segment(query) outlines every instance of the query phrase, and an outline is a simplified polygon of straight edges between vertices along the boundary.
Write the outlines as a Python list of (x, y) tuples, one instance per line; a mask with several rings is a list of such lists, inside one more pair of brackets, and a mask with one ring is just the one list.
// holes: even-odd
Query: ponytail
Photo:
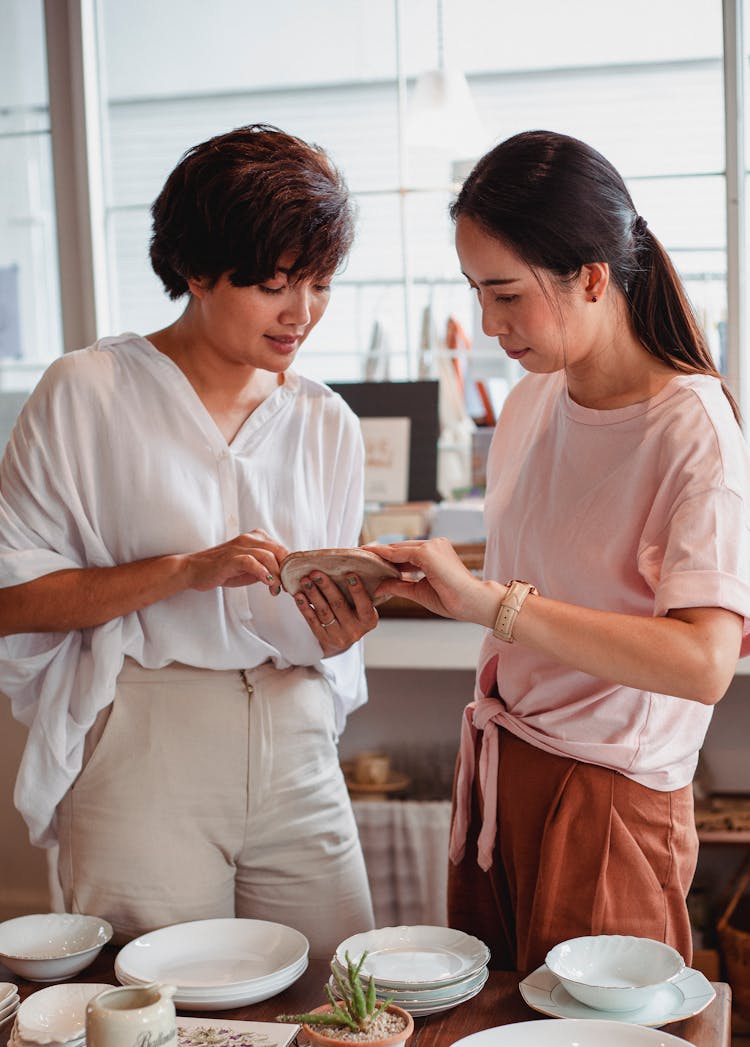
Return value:
[(679, 278), (666, 252), (639, 215), (622, 177), (607, 159), (577, 138), (546, 131), (527, 131), (505, 140), (481, 158), (467, 178), (449, 211), (454, 220), (463, 215), (474, 220), (491, 235), (503, 240), (529, 265), (550, 271), (563, 280), (581, 272), (582, 266), (597, 261), (608, 262), (612, 282), (626, 298), (634, 331), (646, 350), (679, 373), (711, 375), (719, 380), (739, 424), (739, 409), (716, 367)]
[(687, 374), (706, 374), (718, 379), (729, 402), (736, 420), (742, 424), (739, 408), (726, 383), (716, 367), (704, 335), (700, 328), (678, 275), (668, 254), (660, 242), (647, 227), (644, 219), (637, 217), (634, 229), (639, 266), (624, 289), (634, 330), (638, 338), (650, 353), (677, 371)]

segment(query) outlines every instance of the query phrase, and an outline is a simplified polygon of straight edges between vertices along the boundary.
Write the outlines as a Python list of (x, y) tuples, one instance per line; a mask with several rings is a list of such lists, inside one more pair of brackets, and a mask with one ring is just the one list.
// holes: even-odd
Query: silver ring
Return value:
[(320, 624), (322, 628), (327, 628), (336, 623), (336, 619), (335, 617), (330, 620), (330, 621), (326, 623), (322, 623), (322, 621)]

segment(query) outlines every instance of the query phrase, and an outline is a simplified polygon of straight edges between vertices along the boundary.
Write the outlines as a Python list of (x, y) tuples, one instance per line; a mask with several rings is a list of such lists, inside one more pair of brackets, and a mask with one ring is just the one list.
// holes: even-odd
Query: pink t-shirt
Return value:
[[(743, 654), (750, 652), (750, 454), (718, 380), (705, 376), (675, 376), (655, 398), (620, 409), (601, 411), (581, 407), (569, 398), (563, 371), (552, 375), (527, 375), (511, 392), (493, 437), (487, 469), (485, 577), (504, 582), (515, 577), (533, 582), (544, 596), (590, 608), (646, 616), (662, 616), (671, 608), (718, 605), (744, 616)], [(623, 686), (573, 670), (520, 644), (506, 645), (488, 633), (481, 650), (475, 698), (487, 696), (496, 678), (500, 702), (493, 720), (538, 748), (615, 769), (654, 790), (671, 790), (690, 783), (713, 709), (697, 702)]]

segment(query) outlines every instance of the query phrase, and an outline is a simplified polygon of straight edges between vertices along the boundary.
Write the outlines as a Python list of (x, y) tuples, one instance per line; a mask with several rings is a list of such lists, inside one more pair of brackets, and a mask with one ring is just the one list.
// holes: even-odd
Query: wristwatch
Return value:
[(528, 582), (517, 580), (512, 580), (506, 583), (507, 591), (501, 602), (493, 630), (494, 637), (508, 643), (513, 643), (513, 629), (516, 617), (528, 595), (533, 594), (538, 594), (537, 588)]

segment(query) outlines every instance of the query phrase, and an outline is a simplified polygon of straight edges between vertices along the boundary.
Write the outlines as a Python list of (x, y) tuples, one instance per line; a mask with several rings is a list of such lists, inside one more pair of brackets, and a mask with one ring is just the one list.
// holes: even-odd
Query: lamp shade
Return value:
[(478, 115), (465, 75), (459, 69), (441, 68), (424, 72), (417, 78), (413, 94), (409, 102), (406, 126), (406, 141), (409, 146), (441, 150), (456, 158), (479, 156), (485, 149), (487, 138)]

